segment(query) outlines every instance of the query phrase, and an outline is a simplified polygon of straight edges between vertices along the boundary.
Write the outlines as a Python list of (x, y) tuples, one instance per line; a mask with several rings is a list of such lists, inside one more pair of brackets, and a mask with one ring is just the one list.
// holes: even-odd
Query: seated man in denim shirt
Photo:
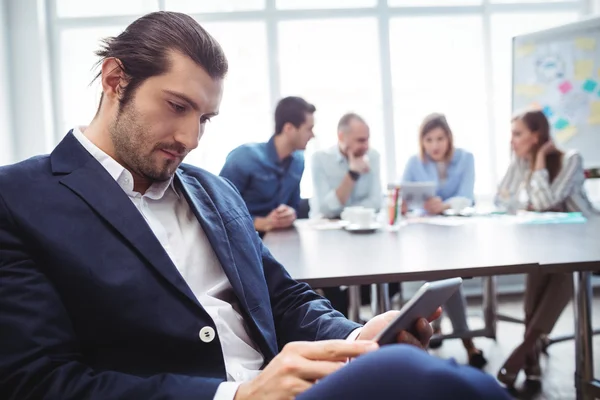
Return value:
[(275, 133), (268, 142), (245, 144), (233, 150), (228, 156), (220, 175), (230, 180), (238, 189), (254, 219), (254, 225), (257, 231), (264, 233), (272, 230), (290, 227), (295, 219), (300, 200), (300, 182), (304, 169), (304, 156), (301, 151), (314, 136), (313, 132), (315, 107), (300, 97), (287, 97), (279, 101), (275, 111)]
[(311, 213), (327, 218), (337, 218), (345, 207), (354, 206), (362, 206), (372, 208), (379, 212), (383, 198), (380, 176), (380, 157), (377, 151), (369, 147), (370, 134), (368, 125), (360, 116), (354, 113), (348, 113), (341, 118), (338, 124), (338, 144), (328, 149), (316, 152), (313, 157), (312, 161), (313, 183), (315, 194), (311, 201)]

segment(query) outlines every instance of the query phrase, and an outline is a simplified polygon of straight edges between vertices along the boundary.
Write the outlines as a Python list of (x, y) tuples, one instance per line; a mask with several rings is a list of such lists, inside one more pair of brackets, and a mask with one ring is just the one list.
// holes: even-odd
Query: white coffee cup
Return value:
[(451, 210), (458, 212), (468, 207), (472, 204), (471, 200), (465, 197), (455, 197), (448, 199), (447, 202), (449, 205)]
[(351, 223), (355, 224), (362, 228), (366, 227), (370, 227), (374, 221), (375, 215), (375, 210), (371, 208), (362, 208), (364, 209), (357, 210), (354, 215), (355, 219)]
[(356, 220), (356, 216), (359, 211), (365, 208), (361, 206), (354, 206), (352, 207), (346, 207), (342, 212), (340, 216), (342, 220), (346, 221), (351, 224), (354, 224)]

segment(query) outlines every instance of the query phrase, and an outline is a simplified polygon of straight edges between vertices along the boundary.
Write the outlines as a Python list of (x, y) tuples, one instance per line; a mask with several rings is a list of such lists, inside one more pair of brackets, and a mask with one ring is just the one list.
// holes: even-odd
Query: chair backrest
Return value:
[(600, 167), (596, 167), (598, 168), (589, 168), (584, 170), (586, 180), (587, 179), (600, 179)]
[(301, 199), (299, 205), (297, 214), (297, 218), (300, 219), (308, 219), (309, 217), (310, 208), (309, 199)]

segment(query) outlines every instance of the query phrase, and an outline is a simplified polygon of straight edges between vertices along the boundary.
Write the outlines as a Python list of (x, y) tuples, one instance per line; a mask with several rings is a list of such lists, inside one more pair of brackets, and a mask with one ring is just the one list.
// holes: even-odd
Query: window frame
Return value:
[[(283, 21), (299, 19), (326, 19), (368, 17), (375, 17), (377, 21), (380, 59), (379, 64), (381, 69), (380, 80), (383, 109), (384, 148), (379, 150), (385, 155), (386, 164), (381, 166), (389, 180), (398, 175), (402, 166), (396, 163), (396, 134), (394, 119), (394, 106), (390, 49), (390, 20), (397, 16), (407, 16), (466, 15), (473, 14), (482, 15), (483, 25), (483, 48), (485, 88), (489, 119), (488, 125), (491, 153), (482, 156), (489, 158), (490, 175), (496, 184), (501, 176), (496, 163), (495, 149), (496, 137), (496, 127), (493, 104), (494, 96), (492, 62), (491, 16), (497, 12), (505, 13), (536, 12), (577, 12), (581, 16), (587, 15), (589, 11), (588, 0), (566, 0), (562, 2), (544, 2), (534, 3), (525, 1), (512, 3), (495, 3), (491, 0), (483, 0), (479, 5), (431, 6), (389, 6), (387, 0), (377, 0), (375, 7), (357, 8), (310, 9), (289, 10), (277, 8), (276, 0), (266, 0), (265, 9), (253, 11), (224, 12), (189, 14), (200, 22), (264, 21), (266, 25), (268, 57), (269, 93), (271, 112), (281, 95), (278, 56), (278, 24)], [(81, 17), (58, 17), (56, 4), (57, 0), (47, 0), (47, 28), (49, 32), (49, 50), (52, 98), (54, 106), (52, 112), (56, 144), (64, 134), (61, 124), (63, 113), (60, 65), (61, 56), (60, 41), (62, 31), (66, 29), (86, 28), (110, 25), (126, 25), (141, 15)], [(156, 10), (166, 10), (165, 0), (156, 0)], [(492, 197), (493, 193), (476, 193), (482, 198)], [(311, 99), (317, 106), (319, 99)]]

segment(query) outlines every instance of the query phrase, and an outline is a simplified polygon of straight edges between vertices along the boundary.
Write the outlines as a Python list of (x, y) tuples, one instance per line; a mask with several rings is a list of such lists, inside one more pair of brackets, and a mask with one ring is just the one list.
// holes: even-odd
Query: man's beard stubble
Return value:
[(175, 169), (174, 165), (175, 161), (165, 160), (164, 164), (160, 167), (154, 165), (152, 156), (157, 148), (167, 148), (167, 146), (162, 146), (158, 145), (145, 154), (145, 149), (149, 148), (148, 141), (145, 136), (151, 131), (142, 124), (143, 117), (135, 108), (133, 98), (130, 101), (121, 106), (116, 119), (109, 128), (110, 135), (118, 161), (126, 168), (132, 172), (153, 182), (160, 182), (168, 180), (172, 177)]

